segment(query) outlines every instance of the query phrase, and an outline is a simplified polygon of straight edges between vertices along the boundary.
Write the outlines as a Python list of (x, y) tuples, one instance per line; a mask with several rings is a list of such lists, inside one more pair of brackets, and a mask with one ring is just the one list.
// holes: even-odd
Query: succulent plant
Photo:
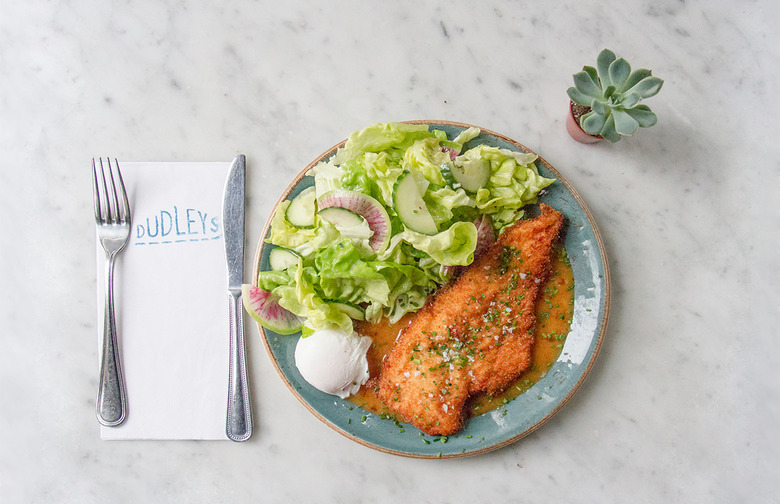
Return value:
[(597, 68), (586, 66), (579, 72), (573, 75), (574, 85), (567, 90), (570, 99), (577, 104), (590, 107), (591, 111), (582, 116), (579, 123), (583, 130), (589, 134), (603, 137), (612, 142), (617, 142), (624, 136), (629, 136), (636, 132), (639, 127), (650, 127), (657, 123), (657, 118), (647, 105), (640, 104), (641, 100), (654, 96), (659, 92), (663, 84), (663, 80), (652, 75), (651, 70), (643, 69), (631, 70), (631, 66), (625, 59), (616, 57), (615, 53), (608, 49), (604, 49), (597, 58)]

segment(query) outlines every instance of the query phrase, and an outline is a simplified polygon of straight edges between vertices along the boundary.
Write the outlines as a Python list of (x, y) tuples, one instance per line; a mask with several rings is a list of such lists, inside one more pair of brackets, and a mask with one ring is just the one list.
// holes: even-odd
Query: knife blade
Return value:
[(244, 252), (245, 155), (239, 154), (233, 161), (226, 180), (223, 197), (223, 208), (222, 221), (227, 270), (227, 287), (229, 300), (230, 342), (228, 401), (226, 424), (226, 433), (228, 438), (237, 442), (247, 441), (252, 433), (252, 419), (246, 370), (243, 328), (241, 289), (243, 278)]

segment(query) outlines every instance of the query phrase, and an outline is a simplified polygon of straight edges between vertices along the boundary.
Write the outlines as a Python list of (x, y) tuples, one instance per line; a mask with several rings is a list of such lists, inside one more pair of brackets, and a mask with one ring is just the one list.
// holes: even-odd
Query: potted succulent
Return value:
[(663, 84), (663, 80), (652, 75), (651, 70), (643, 69), (631, 70), (631, 66), (625, 59), (616, 57), (615, 53), (605, 48), (598, 56), (596, 68), (586, 65), (583, 70), (573, 75), (574, 85), (567, 90), (570, 101), (567, 122), (567, 130), (574, 139), (583, 143), (594, 143), (605, 139), (612, 142), (617, 142), (624, 136), (630, 136), (640, 128), (653, 126), (657, 121), (657, 117), (648, 106), (640, 103), (644, 99), (654, 96), (659, 92)]

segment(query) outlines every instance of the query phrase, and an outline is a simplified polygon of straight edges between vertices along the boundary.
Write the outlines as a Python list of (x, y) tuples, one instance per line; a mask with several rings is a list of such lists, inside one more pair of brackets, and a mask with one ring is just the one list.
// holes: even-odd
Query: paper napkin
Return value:
[[(229, 332), (227, 282), (221, 218), (223, 190), (230, 163), (193, 163), (121, 162), (121, 169), (132, 211), (132, 232), (130, 240), (118, 257), (115, 272), (115, 304), (120, 352), (127, 389), (127, 418), (119, 427), (100, 427), (101, 437), (106, 440), (139, 439), (227, 439), (225, 432), (228, 386)], [(98, 334), (100, 355), (104, 302), (104, 254), (98, 244)]]

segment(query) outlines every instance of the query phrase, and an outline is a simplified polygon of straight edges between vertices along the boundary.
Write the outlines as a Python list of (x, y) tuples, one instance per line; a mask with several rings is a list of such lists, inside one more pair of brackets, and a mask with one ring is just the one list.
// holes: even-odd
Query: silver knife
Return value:
[(226, 434), (229, 439), (239, 442), (245, 441), (252, 435), (252, 421), (246, 370), (241, 294), (243, 278), (244, 252), (244, 230), (245, 182), (245, 155), (238, 155), (233, 161), (226, 180), (223, 199), (223, 213), (222, 218), (228, 277), (230, 336), (230, 351), (228, 401), (226, 425)]

